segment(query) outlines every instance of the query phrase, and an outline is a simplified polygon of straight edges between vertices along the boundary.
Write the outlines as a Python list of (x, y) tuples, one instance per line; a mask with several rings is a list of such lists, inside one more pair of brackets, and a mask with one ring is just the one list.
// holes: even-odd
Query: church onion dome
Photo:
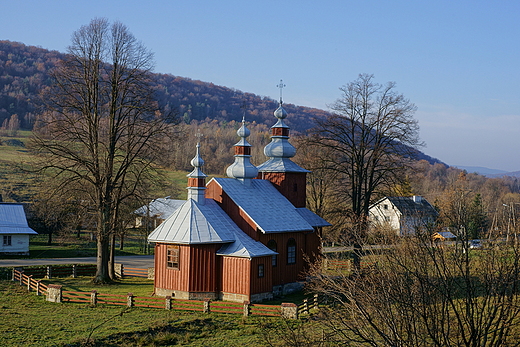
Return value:
[(287, 113), (283, 107), (281, 101), (279, 107), (275, 110), (274, 115), (278, 120), (277, 123), (271, 128), (289, 128), (284, 122), (283, 120), (287, 117), (288, 114)]
[(242, 125), (237, 131), (237, 135), (242, 138), (234, 145), (235, 151), (235, 159), (234, 163), (229, 166), (226, 171), (227, 176), (231, 178), (237, 178), (235, 179), (246, 181), (254, 178), (257, 176), (258, 172), (257, 168), (250, 162), (251, 154), (251, 146), (246, 139), (250, 134), (250, 132), (245, 125), (245, 120), (243, 117), (242, 121)]
[(264, 155), (270, 159), (258, 166), (259, 172), (309, 172), (309, 171), (300, 167), (289, 159), (296, 155), (296, 149), (289, 141), (289, 128), (284, 121), (288, 114), (283, 107), (282, 99), (280, 100), (279, 106), (274, 113), (274, 116), (278, 119), (275, 125), (271, 127), (271, 142), (264, 147)]
[(204, 165), (204, 161), (200, 154), (200, 142), (198, 142), (196, 148), (196, 153), (195, 157), (191, 161), (191, 165), (195, 168), (187, 175), (188, 179), (188, 200), (193, 200), (201, 205), (205, 205), (205, 196), (206, 184), (205, 180), (207, 176), (202, 170), (202, 166)]
[(191, 164), (194, 168), (192, 172), (191, 173), (187, 175), (187, 177), (192, 178), (205, 178), (208, 176), (202, 172), (202, 167), (205, 163), (200, 154), (200, 143), (197, 143), (196, 149), (196, 153), (195, 157), (191, 160)]

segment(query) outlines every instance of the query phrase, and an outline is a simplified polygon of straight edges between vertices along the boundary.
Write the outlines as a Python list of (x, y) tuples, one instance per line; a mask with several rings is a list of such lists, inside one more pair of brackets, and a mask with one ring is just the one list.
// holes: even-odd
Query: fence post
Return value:
[(308, 310), (308, 299), (306, 298), (304, 298), (303, 303), (303, 312), (304, 314), (308, 314), (309, 313)]
[(210, 299), (206, 299), (204, 300), (203, 313), (210, 313)]
[(12, 281), (15, 281), (16, 279), (16, 272), (20, 273), (19, 274), (23, 271), (23, 267), (13, 267), (12, 276)]
[(23, 272), (20, 272), (19, 275), (19, 285), (22, 286), (23, 284)]
[(77, 266), (78, 265), (74, 264), (72, 266), (72, 276), (73, 278), (77, 278)]
[(250, 301), (244, 301), (243, 304), (243, 313), (244, 317), (248, 317), (251, 313), (250, 307), (251, 305)]
[(91, 296), (90, 300), (91, 306), (96, 306), (97, 304), (97, 292), (98, 291), (94, 290), (91, 292)]
[(29, 277), (28, 275), (27, 282), (27, 289), (29, 293), (31, 290), (31, 286), (32, 276), (31, 274)]
[(114, 270), (116, 277), (120, 278), (122, 279), (124, 275), (124, 265), (119, 263), (115, 263), (117, 264), (114, 264)]
[(292, 303), (282, 303), (281, 306), (281, 315), (283, 318), (290, 319), (298, 319), (298, 308), (296, 304)]
[(318, 293), (314, 294), (314, 309), (318, 310), (319, 309), (318, 300), (318, 294), (316, 294)]
[(127, 300), (127, 307), (133, 307), (134, 305), (134, 298), (133, 293), (128, 293)]
[(39, 296), (41, 295), (40, 290), (40, 286), (41, 280), (37, 280), (39, 281), (36, 281), (36, 295)]
[(154, 280), (155, 278), (155, 268), (153, 267), (149, 267), (148, 270), (148, 276), (147, 278), (151, 280)]
[(170, 296), (166, 296), (165, 301), (165, 309), (167, 310), (171, 310), (172, 308), (172, 297)]
[(52, 266), (47, 266), (47, 273), (46, 277), (49, 279), (53, 278), (52, 277)]
[(52, 302), (61, 303), (62, 301), (62, 286), (60, 285), (49, 284), (48, 287), (47, 291), (46, 300)]

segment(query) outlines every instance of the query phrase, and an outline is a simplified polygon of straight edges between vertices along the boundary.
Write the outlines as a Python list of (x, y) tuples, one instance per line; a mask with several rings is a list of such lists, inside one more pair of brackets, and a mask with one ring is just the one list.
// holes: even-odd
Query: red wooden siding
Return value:
[[(302, 272), (306, 269), (303, 254), (306, 249), (305, 235), (302, 233), (284, 233), (280, 234), (262, 234), (259, 241), (266, 245), (270, 240), (274, 240), (277, 245), (277, 252), (279, 253), (277, 257), (277, 265), (272, 268), (272, 285), (281, 285), (297, 281), (302, 279)], [(296, 243), (296, 262), (293, 264), (287, 264), (287, 243), (292, 237)], [(269, 260), (269, 264), (271, 264), (271, 257)]]
[(284, 196), (296, 207), (306, 207), (306, 173), (290, 173), (268, 172), (260, 172), (258, 176), (259, 179), (265, 179), (270, 181), (277, 189)]
[[(271, 292), (273, 284), (272, 279), (272, 275), (271, 256), (266, 257), (262, 257), (254, 258), (251, 261), (251, 294), (255, 294), (262, 293)], [(260, 264), (264, 264), (264, 277), (258, 277), (258, 267)]]
[(249, 285), (251, 276), (251, 262), (248, 258), (226, 257), (222, 257), (221, 262), (221, 267), (222, 279), (221, 290), (222, 292), (249, 295), (251, 294)]
[(167, 249), (167, 244), (163, 244), (157, 243), (155, 249), (155, 287), (190, 292), (213, 292), (217, 290), (217, 259), (215, 252), (222, 245), (184, 245), (180, 245), (180, 249), (179, 270), (167, 268), (167, 257), (166, 253)]
[(216, 251), (223, 245), (217, 244), (211, 244), (209, 245), (191, 245), (190, 270), (192, 274), (190, 277), (189, 292), (217, 292), (217, 280), (218, 272)]

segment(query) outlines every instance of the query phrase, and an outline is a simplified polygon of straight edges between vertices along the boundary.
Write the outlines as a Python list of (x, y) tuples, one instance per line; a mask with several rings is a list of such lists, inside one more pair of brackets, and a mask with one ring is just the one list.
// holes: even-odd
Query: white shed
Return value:
[(26, 215), (22, 204), (16, 203), (6, 203), (2, 202), (0, 205), (0, 254), (16, 254), (29, 255), (29, 235), (38, 234), (28, 226)]

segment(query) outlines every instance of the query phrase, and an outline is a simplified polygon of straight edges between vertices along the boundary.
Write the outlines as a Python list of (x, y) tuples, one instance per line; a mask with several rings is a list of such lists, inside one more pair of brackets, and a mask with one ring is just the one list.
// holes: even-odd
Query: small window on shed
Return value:
[(4, 235), (3, 238), (3, 246), (11, 246), (12, 244), (12, 236), (10, 235)]
[(288, 240), (287, 245), (287, 264), (295, 264), (296, 262), (296, 241), (292, 238)]
[(259, 264), (258, 267), (258, 276), (259, 278), (263, 278), (264, 276), (264, 264)]
[(385, 210), (388, 210), (388, 205), (386, 204), (384, 204), (383, 207)]
[(180, 249), (179, 245), (168, 245), (167, 248), (167, 268), (178, 270), (179, 270), (180, 250)]

